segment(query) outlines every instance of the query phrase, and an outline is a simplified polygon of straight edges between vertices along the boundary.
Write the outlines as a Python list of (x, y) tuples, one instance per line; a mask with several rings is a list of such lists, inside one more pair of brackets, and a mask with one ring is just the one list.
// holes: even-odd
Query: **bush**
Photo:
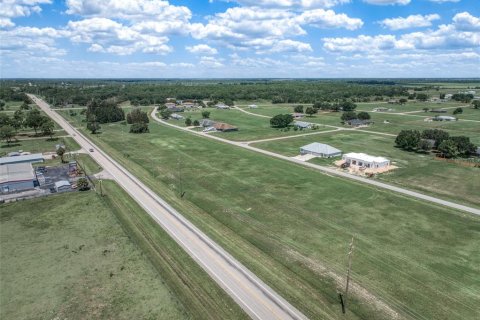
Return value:
[(79, 178), (77, 182), (77, 186), (80, 192), (81, 191), (86, 191), (90, 189), (88, 181), (86, 178)]
[(145, 133), (149, 132), (148, 124), (144, 123), (135, 123), (131, 125), (129, 133)]
[(270, 121), (271, 126), (277, 128), (286, 128), (293, 120), (293, 116), (290, 114), (280, 114), (271, 118)]

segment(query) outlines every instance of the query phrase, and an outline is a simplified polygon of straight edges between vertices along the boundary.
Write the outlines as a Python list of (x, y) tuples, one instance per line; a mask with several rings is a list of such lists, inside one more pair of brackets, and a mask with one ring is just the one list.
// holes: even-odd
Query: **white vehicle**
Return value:
[(205, 128), (202, 132), (214, 132), (217, 130), (213, 127), (209, 127)]

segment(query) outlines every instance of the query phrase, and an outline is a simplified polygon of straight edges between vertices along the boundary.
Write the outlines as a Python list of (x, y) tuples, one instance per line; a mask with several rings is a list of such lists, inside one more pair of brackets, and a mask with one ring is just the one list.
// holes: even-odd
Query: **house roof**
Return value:
[(209, 126), (213, 126), (215, 122), (213, 120), (207, 119), (201, 119), (199, 122), (201, 126), (205, 126), (203, 127)]
[(0, 160), (0, 165), (23, 162), (39, 162), (39, 161), (43, 162), (44, 160), (42, 154), (38, 153), (36, 154), (23, 155), (17, 156), (5, 157), (1, 157)]
[(69, 181), (65, 180), (63, 180), (55, 182), (55, 188), (65, 187), (66, 186), (70, 187), (71, 185)]
[(15, 163), (11, 164), (7, 164), (0, 166), (0, 183), (12, 182), (30, 180), (34, 180), (35, 176), (33, 168), (31, 163)]
[(322, 154), (333, 154), (342, 153), (340, 152), (342, 151), (327, 144), (326, 144), (314, 142), (314, 143), (309, 144), (301, 147), (302, 150), (305, 150), (311, 152)]
[(446, 120), (456, 120), (456, 118), (451, 116), (436, 116), (437, 119)]
[(213, 126), (216, 129), (221, 131), (225, 130), (229, 130), (236, 129), (238, 128), (234, 126), (226, 123), (222, 123), (218, 122), (219, 123), (214, 123)]
[(352, 119), (353, 120), (348, 120), (347, 123), (351, 125), (362, 125), (370, 123), (370, 121), (368, 120)]
[(294, 125), (299, 127), (306, 128), (310, 127), (312, 124), (307, 122), (299, 121), (294, 121)]
[(386, 158), (382, 157), (371, 156), (367, 154), (363, 153), (348, 153), (344, 155), (344, 158), (350, 158), (358, 160), (360, 160), (371, 163), (373, 162), (378, 163), (386, 162), (390, 161)]

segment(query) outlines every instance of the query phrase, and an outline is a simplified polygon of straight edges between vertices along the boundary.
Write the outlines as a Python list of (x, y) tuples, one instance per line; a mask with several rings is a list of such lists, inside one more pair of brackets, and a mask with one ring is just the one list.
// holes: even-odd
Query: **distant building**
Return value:
[(341, 156), (342, 152), (342, 151), (331, 146), (327, 144), (319, 143), (315, 142), (301, 147), (299, 152), (303, 155), (308, 154), (313, 155), (319, 157), (327, 158)]
[(390, 160), (383, 157), (378, 157), (372, 156), (362, 153), (347, 153), (342, 157), (345, 162), (351, 166), (369, 168), (382, 168), (386, 167), (390, 165)]
[(207, 119), (201, 119), (199, 122), (200, 126), (205, 127), (209, 127), (213, 126), (215, 122), (213, 120)]
[(476, 155), (479, 156), (480, 156), (480, 147), (477, 147), (476, 151)]
[(172, 106), (168, 106), (170, 107), (167, 106), (167, 108), (169, 111), (174, 112), (184, 112), (184, 108), (180, 106), (176, 105)]
[(67, 191), (71, 189), (71, 185), (69, 181), (66, 180), (56, 181), (54, 187), (57, 192)]
[(430, 112), (435, 113), (447, 113), (447, 110), (443, 109), (431, 109)]
[(214, 106), (218, 109), (230, 109), (230, 108), (229, 106), (222, 103), (220, 103)]
[(225, 123), (217, 122), (215, 123), (214, 123), (212, 127), (214, 128), (218, 131), (224, 132), (233, 131), (238, 131), (238, 128), (232, 125)]
[(259, 107), (255, 104), (251, 104), (247, 106), (249, 107), (247, 108), (255, 109)]
[(292, 113), (292, 115), (295, 119), (302, 118), (306, 115), (303, 113)]
[(0, 158), (0, 165), (8, 164), (21, 163), (33, 163), (44, 162), (44, 158), (43, 158), (42, 154), (38, 153), (37, 154), (21, 155), (17, 156), (3, 157)]
[(432, 119), (435, 121), (455, 121), (458, 119), (452, 116), (436, 116)]
[(372, 122), (368, 120), (353, 119), (351, 120), (347, 120), (346, 123), (351, 126), (353, 127), (357, 127), (366, 126), (370, 125)]
[(445, 97), (445, 99), (451, 99), (453, 96), (453, 94), (446, 94)]
[(395, 99), (391, 99), (387, 102), (390, 104), (399, 104), (400, 103), (399, 100)]
[(34, 170), (31, 163), (13, 163), (9, 164), (5, 164), (0, 166), (0, 193), (17, 192), (32, 189), (36, 187), (38, 183)]
[(308, 129), (312, 127), (312, 124), (307, 122), (299, 121), (294, 121), (293, 125), (296, 127), (304, 129)]
[(183, 119), (184, 117), (178, 114), (174, 113), (172, 114), (171, 114), (170, 118), (177, 120)]
[(385, 112), (393, 110), (388, 108), (382, 107), (377, 107), (379, 108), (375, 108), (371, 111), (376, 112)]

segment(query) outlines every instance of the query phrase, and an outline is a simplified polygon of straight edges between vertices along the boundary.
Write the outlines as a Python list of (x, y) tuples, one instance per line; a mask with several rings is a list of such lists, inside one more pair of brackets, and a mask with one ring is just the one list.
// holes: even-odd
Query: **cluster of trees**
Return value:
[(275, 116), (270, 119), (270, 125), (275, 128), (285, 128), (289, 126), (293, 121), (294, 119), (292, 115), (290, 114), (280, 114)]
[(453, 115), (461, 114), (463, 113), (463, 109), (460, 107), (457, 107), (455, 110), (454, 108)]
[(43, 135), (48, 136), (53, 139), (54, 131), (54, 124), (52, 120), (46, 116), (42, 115), (38, 109), (33, 109), (27, 112), (20, 110), (16, 110), (11, 117), (4, 113), (0, 113), (0, 139), (4, 140), (8, 143), (11, 143), (17, 132), (22, 128), (31, 128), (35, 131), (35, 135), (38, 135), (39, 130)]
[(87, 108), (86, 114), (87, 118), (94, 116), (96, 121), (100, 123), (109, 123), (114, 122), (121, 121), (125, 120), (125, 115), (123, 110), (117, 106), (114, 99), (109, 99), (101, 100), (95, 99), (88, 103)]
[(244, 100), (267, 100), (277, 103), (313, 103), (317, 101), (332, 102), (345, 99), (356, 101), (369, 101), (377, 97), (386, 96), (390, 97), (407, 95), (407, 89), (403, 86), (388, 84), (351, 83), (344, 81), (321, 80), (289, 81), (265, 80), (248, 81), (232, 80), (228, 81), (194, 80), (172, 81), (164, 80), (146, 81), (136, 80), (132, 81), (96, 80), (80, 80), (72, 81), (68, 84), (52, 81), (39, 81), (32, 87), (25, 85), (22, 89), (28, 92), (35, 93), (41, 92), (44, 96), (48, 97), (48, 101), (56, 106), (71, 104), (87, 105), (92, 99), (104, 100), (115, 97), (117, 103), (129, 100), (134, 105), (162, 104), (168, 97), (175, 97), (182, 100), (191, 99), (217, 101), (223, 101), (228, 105), (233, 105), (233, 101)]
[(134, 110), (127, 114), (127, 124), (131, 124), (129, 132), (132, 133), (144, 133), (149, 132), (148, 124), (149, 122), (148, 113), (144, 112), (139, 109), (134, 109)]
[(346, 100), (342, 100), (344, 101), (338, 102), (318, 101), (313, 104), (313, 108), (317, 110), (321, 110), (337, 112), (342, 111), (354, 111), (357, 107), (357, 106), (354, 102)]
[(453, 93), (452, 100), (453, 100), (466, 103), (469, 103), (474, 97), (472, 94), (458, 93), (454, 94)]
[(357, 114), (356, 112), (352, 111), (343, 112), (343, 113), (341, 117), (342, 122), (344, 122), (357, 119), (362, 120), (370, 120), (371, 118), (370, 114), (367, 112), (360, 112)]
[[(309, 115), (307, 116), (312, 116), (318, 112), (318, 109), (313, 107), (307, 107), (305, 110), (305, 114)], [(294, 112), (297, 113), (304, 113), (304, 109), (303, 105), (297, 105), (295, 106), (294, 107)]]
[(476, 146), (470, 142), (470, 138), (465, 136), (450, 136), (448, 132), (438, 129), (428, 129), (421, 132), (417, 130), (402, 130), (398, 135), (395, 140), (396, 145), (404, 150), (413, 151), (413, 150), (427, 152), (433, 149), (437, 150), (444, 156), (448, 158), (463, 157), (467, 157), (476, 153)]
[(480, 109), (480, 100), (473, 100), (472, 103), (473, 108), (476, 109)]

